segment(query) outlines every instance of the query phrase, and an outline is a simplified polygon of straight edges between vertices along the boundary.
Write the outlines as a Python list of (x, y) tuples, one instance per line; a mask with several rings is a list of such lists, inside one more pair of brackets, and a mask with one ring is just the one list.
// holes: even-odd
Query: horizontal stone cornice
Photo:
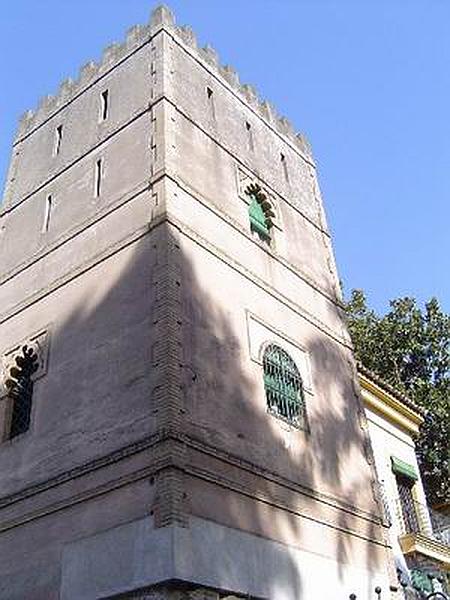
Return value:
[(178, 228), (181, 234), (189, 238), (203, 248), (207, 250), (217, 258), (239, 273), (291, 309), (297, 314), (302, 317), (321, 331), (337, 342), (351, 349), (353, 348), (349, 340), (338, 333), (293, 300), (282, 294), (275, 288), (267, 283), (260, 277), (245, 267), (239, 262), (231, 257), (230, 255), (207, 240), (195, 231), (182, 222), (175, 215), (167, 214), (167, 221)]
[(0, 315), (0, 324), (5, 322), (14, 317), (21, 312), (84, 273), (103, 261), (137, 241), (149, 233), (148, 225), (144, 225), (118, 241), (103, 251), (97, 254), (74, 269), (56, 279), (49, 285), (31, 294), (9, 310)]
[(110, 129), (97, 139), (96, 142), (87, 146), (76, 156), (55, 170), (50, 172), (48, 176), (40, 183), (28, 191), (15, 202), (8, 202), (6, 206), (0, 210), (0, 218), (9, 213), (41, 191), (72, 168), (98, 149), (98, 148), (112, 139), (142, 117), (149, 115), (161, 98), (157, 98), (152, 102), (145, 106), (135, 111), (129, 118)]
[[(158, 472), (168, 469), (174, 469), (246, 495), (254, 499), (274, 505), (281, 509), (303, 516), (302, 511), (296, 510), (278, 498), (273, 497), (267, 492), (263, 494), (250, 489), (241, 483), (239, 476), (232, 480), (219, 475), (216, 471), (206, 470), (184, 461), (184, 450), (188, 448), (207, 455), (221, 462), (246, 471), (259, 478), (270, 481), (300, 496), (305, 496), (339, 511), (343, 511), (357, 519), (374, 523), (381, 527), (380, 517), (344, 502), (339, 499), (302, 486), (295, 482), (270, 471), (241, 457), (216, 448), (202, 441), (168, 427), (106, 455), (92, 460), (48, 479), (27, 487), (15, 493), (0, 499), (0, 532), (68, 507), (146, 477), (155, 476)], [(15, 518), (2, 521), (1, 511), (60, 486), (148, 450), (152, 451), (152, 456), (148, 458), (148, 465), (102, 484), (44, 506), (36, 511), (31, 510)], [(264, 485), (259, 488), (264, 489)]]
[[(226, 253), (205, 239), (172, 216), (162, 213), (150, 222), (137, 229), (69, 272), (62, 275), (48, 286), (36, 291), (8, 310), (0, 314), (0, 324), (12, 318), (27, 308), (95, 266), (131, 244), (135, 242), (163, 223), (171, 223), (184, 235), (190, 238), (221, 260), (253, 282), (327, 335), (348, 348), (352, 347), (349, 341), (292, 300), (282, 294), (276, 289), (268, 284), (264, 280), (232, 258)], [(119, 200), (116, 204), (107, 207), (101, 218), (106, 217), (115, 210), (138, 195), (148, 190), (148, 186), (137, 192), (134, 196)], [(75, 236), (79, 231), (67, 235), (59, 242), (60, 246)], [(83, 229), (87, 229), (92, 224), (100, 219), (98, 216), (85, 224)], [(36, 260), (21, 269), (29, 268)]]
[(62, 233), (55, 241), (24, 261), (18, 264), (8, 271), (4, 272), (0, 277), (0, 285), (7, 282), (49, 255), (74, 238), (115, 211), (142, 194), (150, 190), (151, 186), (149, 180), (144, 179), (125, 194), (121, 195), (99, 209), (95, 214), (73, 227)]
[[(193, 199), (201, 204), (249, 240), (260, 250), (266, 253), (275, 261), (282, 265), (297, 276), (332, 303), (343, 309), (344, 305), (336, 296), (331, 294), (322, 286), (316, 282), (301, 269), (269, 247), (264, 247), (255, 240), (241, 224), (213, 203), (211, 199), (206, 197), (199, 191), (193, 189), (177, 176), (167, 172), (166, 177), (171, 180), (185, 192), (190, 195)], [(305, 216), (301, 214), (312, 225), (319, 229), (324, 235), (328, 235)], [(292, 209), (300, 213), (299, 209), (290, 203), (285, 199)]]

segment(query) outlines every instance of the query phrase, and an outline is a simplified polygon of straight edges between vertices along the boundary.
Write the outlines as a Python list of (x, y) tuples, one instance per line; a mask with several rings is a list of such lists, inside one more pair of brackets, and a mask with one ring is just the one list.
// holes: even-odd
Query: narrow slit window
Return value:
[(103, 161), (102, 159), (98, 159), (95, 164), (95, 197), (99, 197), (101, 193), (102, 177), (102, 165)]
[(249, 150), (253, 152), (254, 148), (253, 134), (251, 126), (249, 122), (246, 122), (245, 125), (248, 135), (248, 144)]
[(109, 92), (108, 90), (104, 90), (101, 95), (101, 112), (100, 117), (102, 122), (108, 118), (109, 104)]
[(48, 195), (46, 199), (44, 218), (42, 228), (42, 232), (45, 233), (49, 230), (52, 207), (52, 204), (53, 200), (51, 195)]
[(215, 106), (214, 100), (213, 91), (210, 87), (207, 87), (206, 89), (210, 113), (212, 117), (214, 120), (216, 119)]
[(55, 156), (59, 154), (60, 153), (63, 134), (63, 125), (60, 125), (56, 127), (55, 133), (54, 154)]
[(287, 164), (285, 155), (282, 153), (280, 153), (280, 158), (284, 175), (285, 181), (289, 183), (289, 176)]

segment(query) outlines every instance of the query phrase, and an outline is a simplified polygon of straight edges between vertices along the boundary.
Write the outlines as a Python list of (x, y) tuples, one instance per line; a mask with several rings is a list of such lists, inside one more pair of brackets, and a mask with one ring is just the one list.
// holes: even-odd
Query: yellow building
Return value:
[(433, 592), (448, 592), (448, 578), (446, 574), (450, 569), (450, 518), (442, 512), (433, 511), (428, 507), (415, 452), (414, 440), (424, 419), (423, 411), (406, 397), (398, 392), (371, 372), (359, 365), (359, 380), (366, 413), (376, 469), (387, 520), (390, 524), (391, 541), (400, 581), (404, 586), (408, 583), (418, 591), (420, 597), (426, 597)]

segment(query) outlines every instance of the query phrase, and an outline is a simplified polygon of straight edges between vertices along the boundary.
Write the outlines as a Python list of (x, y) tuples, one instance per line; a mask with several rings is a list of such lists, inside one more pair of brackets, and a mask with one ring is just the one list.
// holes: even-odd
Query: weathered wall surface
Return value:
[[(379, 523), (372, 459), (340, 299), (336, 272), (313, 162), (253, 109), (251, 98), (243, 99), (204, 61), (191, 57), (192, 39), (187, 45), (172, 35), (166, 45), (167, 136), (170, 141), (166, 149), (168, 219), (179, 232), (182, 265), (183, 389), (186, 417), (184, 431), (190, 438), (185, 460), (191, 475), (182, 482), (187, 495), (186, 510), (193, 515), (335, 560), (344, 574), (351, 564), (369, 572), (386, 569), (385, 535)], [(254, 356), (251, 319), (267, 330), (265, 344), (275, 339), (298, 349), (306, 356), (301, 375), (309, 384), (305, 393), (309, 430), (300, 430), (268, 414), (264, 389), (261, 354)], [(266, 244), (251, 233), (244, 188), (250, 182), (259, 184), (272, 202), (275, 214), (272, 244)], [(279, 159), (283, 155), (288, 175)], [(303, 569), (299, 576), (309, 579)]]
[[(169, 218), (179, 227), (185, 280), (186, 352), (198, 377), (187, 396), (193, 407), (192, 426), (203, 427), (215, 442), (230, 435), (223, 446), (305, 484), (314, 482), (318, 489), (347, 498), (356, 472), (361, 491), (371, 481), (372, 471), (364, 455), (364, 437), (360, 422), (360, 402), (355, 393), (348, 337), (334, 289), (336, 275), (332, 266), (320, 199), (314, 194), (315, 172), (313, 165), (267, 124), (217, 78), (212, 81), (206, 65), (193, 61), (187, 50), (171, 39), (168, 48), (169, 57), (165, 63), (171, 74), (167, 89), (173, 100), (167, 131), (171, 144), (166, 156), (168, 174), (175, 181), (169, 186), (167, 205)], [(307, 402), (311, 420), (311, 433), (290, 429), (266, 414), (261, 365), (250, 360), (248, 311), (305, 350), (308, 355), (312, 376), (312, 384)], [(271, 192), (280, 229), (275, 231), (273, 248), (251, 235), (247, 204), (238, 185), (240, 169)], [(252, 117), (258, 130), (252, 150), (247, 146), (245, 122)], [(286, 181), (281, 165), (275, 162), (281, 153), (289, 157), (292, 180)], [(278, 441), (273, 449), (267, 444), (257, 445), (262, 427)], [(213, 115), (208, 108), (207, 88), (214, 86), (217, 97)], [(374, 505), (365, 492), (357, 500), (367, 507)], [(208, 397), (212, 388), (216, 390), (214, 397)], [(340, 440), (349, 447), (339, 447)]]
[[(176, 178), (181, 187), (195, 195), (196, 199), (221, 211), (238, 227), (249, 233), (248, 217), (245, 202), (239, 200), (239, 179), (245, 176), (261, 184), (272, 197), (276, 215), (275, 224), (281, 230), (274, 243), (276, 253), (332, 297), (339, 295), (330, 241), (318, 187), (314, 163), (256, 112), (251, 103), (247, 102), (231, 88), (224, 79), (213, 75), (205, 62), (194, 61), (187, 48), (171, 39), (167, 44), (165, 67), (168, 72), (166, 79), (167, 98), (173, 103), (167, 132), (171, 142), (167, 150), (166, 162), (168, 173)], [(186, 210), (186, 217), (190, 219), (190, 213)]]
[[(105, 53), (101, 66), (88, 63), (82, 72), (77, 90), (73, 83), (65, 86), (60, 92), (58, 104), (53, 107), (44, 104), (28, 130), (20, 129), (14, 146), (13, 168), (6, 186), (7, 195), (4, 202), (6, 208), (23, 201), (44, 185), (57, 179), (68, 169), (93, 152), (128, 125), (148, 111), (150, 98), (156, 87), (150, 67), (160, 59), (160, 50), (157, 39), (151, 44), (148, 40), (134, 49), (130, 47), (118, 63), (118, 52)], [(108, 117), (102, 120), (102, 105), (101, 94), (108, 89)], [(59, 153), (55, 154), (56, 128), (62, 125), (62, 136)], [(144, 158), (144, 153), (136, 152), (135, 157), (138, 161)], [(140, 121), (140, 130), (145, 138), (145, 127)], [(123, 165), (115, 165), (120, 168), (123, 173)]]
[[(87, 599), (129, 592), (173, 579), (255, 597), (311, 600), (316, 590), (309, 573), (330, 569), (329, 589), (371, 600), (370, 591), (376, 583), (386, 585), (385, 544), (372, 487), (373, 474), (361, 410), (355, 389), (351, 350), (340, 307), (338, 279), (310, 150), (268, 106), (259, 104), (250, 88), (240, 88), (233, 71), (219, 66), (212, 50), (196, 50), (190, 30), (175, 28), (165, 10), (158, 10), (150, 28), (133, 29), (124, 45), (107, 50), (100, 66), (87, 65), (77, 83), (64, 85), (58, 98), (45, 100), (36, 114), (22, 121), (12, 161), (1, 219), (0, 351), (3, 356), (36, 333), (45, 332), (48, 340), (46, 372), (36, 380), (30, 431), (0, 445), (0, 554), (15, 549), (0, 565), (0, 598)], [(308, 429), (298, 429), (267, 413), (259, 347), (272, 339), (293, 349), (305, 383)], [(250, 233), (245, 189), (249, 182), (259, 183), (272, 204), (276, 220), (270, 247)], [(101, 93), (108, 89), (109, 117), (100, 123)], [(60, 152), (54, 156), (55, 127), (64, 124)], [(96, 162), (102, 158), (101, 194), (95, 194)], [(50, 218), (44, 228), (47, 196), (52, 196)]]
[[(66, 485), (69, 489), (60, 486), (53, 499), (57, 498), (61, 505), (60, 511), (38, 517), (40, 508), (35, 498), (32, 503), (33, 511), (28, 522), (0, 533), (0, 551), (2, 558), (0, 585), (0, 599), (5, 600), (56, 600), (61, 598), (62, 557), (64, 549), (72, 543), (121, 525), (144, 517), (151, 529), (151, 520), (148, 516), (148, 507), (154, 496), (153, 491), (147, 479), (142, 479), (121, 487), (113, 488), (106, 494), (99, 491), (102, 484), (106, 489), (109, 481), (117, 480), (117, 468), (111, 474), (105, 468), (100, 474), (96, 473)], [(139, 465), (128, 462), (123, 465), (123, 477)], [(74, 505), (70, 500), (76, 493), (81, 500)], [(91, 565), (100, 564), (102, 557), (96, 556)], [(124, 559), (129, 557), (122, 546), (120, 550)], [(141, 460), (140, 468), (149, 460), (147, 456), (147, 461)], [(63, 498), (68, 499), (67, 506), (64, 506)], [(88, 595), (83, 598), (93, 598), (96, 596)], [(2, 526), (6, 525), (2, 516)]]
[[(154, 200), (149, 184), (157, 142), (153, 132), (159, 111), (152, 104), (152, 96), (159, 90), (152, 73), (157, 71), (161, 56), (158, 39), (147, 36), (147, 41), (130, 50), (122, 59), (106, 54), (103, 64), (97, 70), (91, 65), (91, 80), (80, 83), (81, 90), (59, 101), (60, 105), (42, 115), (42, 108), (30, 130), (19, 132), (2, 218), (0, 292), (1, 316), (0, 348), (3, 355), (15, 345), (26, 342), (36, 331), (45, 330), (49, 341), (47, 373), (36, 382), (31, 429), (19, 439), (6, 442), (0, 449), (1, 490), (4, 495), (118, 448), (152, 430), (153, 417), (148, 408), (148, 400), (153, 383), (147, 375), (151, 344), (151, 316), (154, 306), (153, 279), (153, 244), (147, 236)], [(101, 93), (108, 89), (108, 111), (105, 119), (101, 120)], [(60, 150), (55, 156), (54, 147), (55, 129), (60, 124), (63, 128)], [(96, 162), (101, 161), (101, 184), (96, 194)], [(47, 195), (52, 197), (51, 211), (45, 222)]]
[[(140, 49), (133, 40), (123, 63), (106, 56), (101, 67), (87, 66), (82, 77), (81, 89), (55, 101), (56, 107), (41, 107), (31, 126), (18, 132), (1, 218), (0, 356), (38, 334), (45, 340), (46, 371), (35, 381), (30, 429), (12, 440), (6, 439), (5, 413), (0, 410), (0, 598), (7, 600), (32, 598), (46, 600), (60, 598), (62, 553), (66, 544), (134, 520), (149, 516), (155, 500), (155, 485), (149, 482), (157, 455), (154, 450), (156, 416), (150, 405), (152, 390), (162, 377), (157, 368), (151, 368), (155, 312), (164, 299), (154, 293), (164, 265), (165, 240), (158, 229), (149, 230), (158, 186), (150, 187), (150, 179), (159, 162), (155, 156), (160, 138), (153, 132), (158, 120), (158, 107), (151, 102), (160, 87), (155, 78), (161, 56), (157, 38), (147, 35)], [(108, 119), (99, 122), (100, 95), (108, 89)], [(101, 193), (95, 195), (95, 163), (102, 158)], [(55, 128), (64, 125), (60, 151), (54, 156)], [(48, 194), (53, 199), (46, 229), (44, 225)]]
[(0, 449), (0, 475), (2, 494), (8, 495), (32, 483), (40, 481), (122, 446), (152, 430), (154, 421), (147, 404), (153, 380), (147, 375), (150, 355), (152, 297), (150, 288), (151, 270), (148, 258), (149, 243), (143, 243), (122, 251), (59, 288), (7, 321), (1, 328), (5, 342), (26, 340), (31, 332), (44, 330), (49, 332), (49, 356), (46, 374), (35, 383), (31, 429), (19, 438), (4, 442)]

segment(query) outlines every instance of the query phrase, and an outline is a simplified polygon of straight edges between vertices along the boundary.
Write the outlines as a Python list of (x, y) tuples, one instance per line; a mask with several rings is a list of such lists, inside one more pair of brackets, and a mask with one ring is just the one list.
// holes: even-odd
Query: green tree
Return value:
[(422, 477), (430, 504), (438, 504), (449, 500), (450, 494), (449, 475), (450, 456), (449, 451), (450, 427), (449, 403), (450, 397), (450, 316), (442, 311), (437, 300), (433, 297), (421, 310), (415, 299), (407, 297), (393, 300), (387, 313), (381, 317), (368, 307), (364, 293), (360, 290), (354, 290), (346, 307), (349, 327), (357, 358), (360, 362), (410, 398), (418, 405), (426, 410), (426, 417), (417, 440), (417, 451)]

